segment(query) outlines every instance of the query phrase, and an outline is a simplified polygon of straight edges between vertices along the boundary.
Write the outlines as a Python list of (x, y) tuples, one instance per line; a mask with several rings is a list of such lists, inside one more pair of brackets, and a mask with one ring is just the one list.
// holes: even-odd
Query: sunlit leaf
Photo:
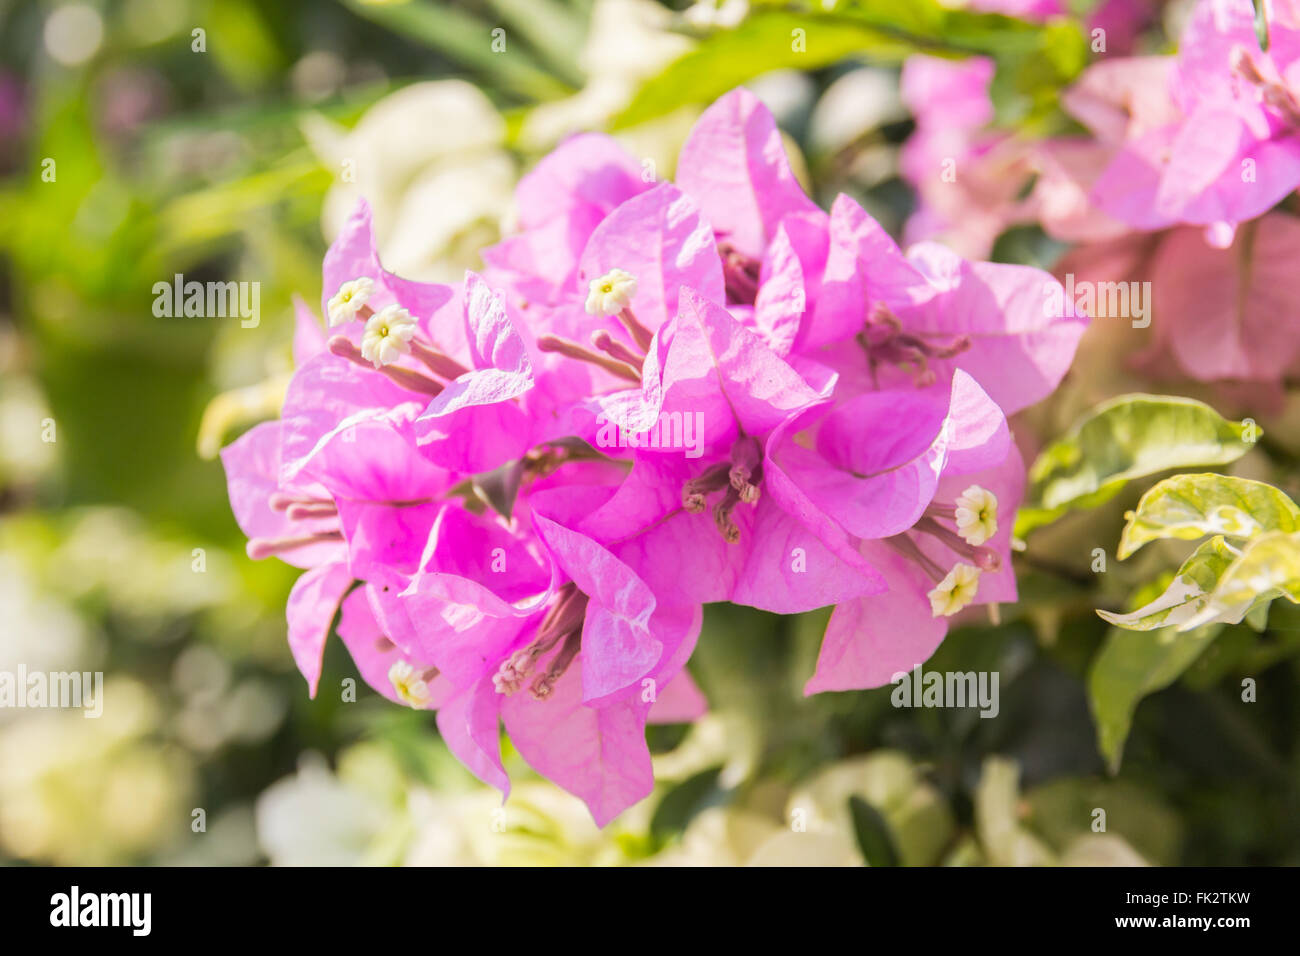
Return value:
[(1228, 421), (1205, 403), (1180, 397), (1134, 394), (1121, 396), (1100, 405), (1062, 437), (1047, 447), (1029, 470), (1030, 486), (1016, 522), (1017, 537), (1059, 518), (1070, 510), (1097, 506), (1116, 495), (1127, 481), (1172, 469), (1230, 463), (1254, 447), (1248, 438), (1260, 435), (1257, 425)]
[(1118, 557), (1123, 560), (1149, 541), (1164, 538), (1190, 540), (1217, 534), (1229, 537), (1248, 537), (1266, 530), (1293, 531), (1300, 527), (1300, 509), (1282, 491), (1262, 482), (1214, 474), (1177, 475), (1160, 482), (1143, 495), (1135, 511), (1130, 512), (1118, 550)]
[(1184, 562), (1166, 589), (1155, 600), (1127, 614), (1120, 614), (1099, 610), (1098, 615), (1108, 622), (1127, 629), (1145, 631), (1159, 628), (1181, 626), (1194, 619), (1205, 609), (1211, 595), (1228, 569), (1238, 557), (1238, 552), (1231, 548), (1222, 536), (1216, 536), (1203, 544)]
[(1280, 531), (1268, 531), (1250, 539), (1234, 562), (1224, 571), (1199, 612), (1181, 626), (1180, 630), (1214, 622), (1236, 624), (1261, 605), (1280, 597), (1300, 604), (1300, 533), (1290, 534)]
[(380, 3), (363, 0), (343, 0), (346, 6), (355, 13), (407, 38), (430, 47), (466, 66), (492, 77), (505, 86), (533, 97), (547, 98), (565, 95), (571, 88), (540, 68), (527, 50), (518, 43), (511, 45), (508, 36), (506, 52), (494, 53), (492, 31), (496, 25), (448, 5), (420, 0)]
[(1048, 24), (1032, 24), (1005, 16), (952, 8), (936, 0), (874, 0), (833, 4), (833, 9), (793, 12), (762, 5), (736, 27), (711, 33), (693, 50), (669, 65), (659, 76), (649, 81), (614, 123), (621, 127), (658, 117), (688, 104), (705, 103), (761, 74), (781, 68), (813, 70), (856, 55), (878, 63), (898, 63), (915, 52), (952, 57), (983, 55), (997, 59), (999, 72), (1009, 77), (999, 86), (1021, 100), (1053, 102), (1060, 88), (1087, 63), (1087, 47), (1078, 25), (1061, 19)]

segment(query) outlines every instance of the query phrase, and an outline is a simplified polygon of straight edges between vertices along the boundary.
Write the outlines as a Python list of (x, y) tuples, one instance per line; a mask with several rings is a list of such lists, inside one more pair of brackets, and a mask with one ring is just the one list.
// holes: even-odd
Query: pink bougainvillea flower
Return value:
[(949, 379), (957, 367), (973, 375), (1008, 414), (1019, 410), (1047, 396), (1064, 376), (1086, 324), (1086, 318), (1045, 307), (1061, 289), (1051, 275), (1032, 267), (967, 261), (938, 243), (919, 243), (904, 256), (879, 224), (849, 198), (841, 195), (831, 211), (831, 243), (821, 297), (814, 315), (805, 316), (798, 343), (808, 356), (835, 370), (848, 392), (914, 379), (920, 384)]
[(464, 287), (464, 316), (467, 351), (464, 371), (450, 381), (430, 402), (416, 422), (417, 441), (424, 454), (434, 463), (462, 472), (487, 472), (520, 457), (534, 442), (533, 419), (517, 400), (535, 385), (529, 353), (508, 314), (501, 296), (492, 290), (481, 277), (468, 272)]
[[(425, 565), (398, 599), (412, 626), (410, 640), (403, 642), (390, 614), (378, 614), (386, 632), (425, 675), (442, 677), (461, 690), (439, 711), (439, 725), (453, 750), (487, 783), (507, 788), (496, 740), (498, 718), (503, 721), (515, 747), (534, 768), (585, 800), (601, 825), (649, 792), (652, 782), (643, 728), (661, 689), (679, 681), (694, 687), (680, 672), (699, 632), (700, 609), (662, 604), (633, 570), (591, 539), (534, 511), (532, 523), (554, 573), (551, 579), (521, 539), (507, 552), (505, 532), (458, 515), (454, 532), (440, 520)], [(688, 688), (669, 701), (675, 717), (703, 702)], [(503, 586), (517, 590), (528, 578), (540, 593), (511, 603)], [(372, 608), (386, 606), (372, 588)]]
[(662, 377), (661, 422), (697, 421), (696, 457), (688, 458), (673, 443), (640, 450), (628, 480), (594, 508), (592, 497), (576, 526), (606, 543), (660, 591), (674, 587), (692, 602), (727, 600), (785, 613), (811, 609), (880, 587), (874, 571), (855, 553), (846, 536), (828, 530), (823, 539), (770, 499), (764, 490), (762, 450), (766, 436), (792, 415), (825, 399), (753, 332), (694, 290), (682, 289), (682, 306), (673, 325)]
[(1020, 195), (1033, 173), (1030, 149), (1010, 134), (990, 128), (994, 111), (990, 91), (995, 65), (991, 59), (976, 56), (961, 61), (914, 55), (905, 62), (900, 81), (901, 97), (915, 118), (916, 128), (900, 152), (900, 170), (904, 179), (916, 189), (921, 204), (907, 222), (904, 235), (909, 243), (932, 239), (944, 240), (962, 255), (987, 257), (997, 237), (1009, 227), (1026, 220), (1028, 211)]
[(1092, 197), (1105, 212), (1137, 229), (1159, 229), (1181, 224), (1215, 226), (1221, 245), (1227, 243), (1232, 226), (1264, 213), (1300, 185), (1300, 32), (1284, 17), (1269, 22), (1269, 52), (1262, 51), (1254, 28), (1254, 10), (1250, 0), (1199, 0), (1186, 27), (1169, 80), (1168, 92), (1179, 118), (1130, 137), (1095, 184)]
[(749, 91), (735, 90), (704, 111), (682, 150), (675, 183), (656, 182), (606, 136), (573, 137), (523, 179), (516, 194), (520, 231), (484, 253), (487, 268), (454, 287), (409, 282), (384, 270), (374, 249), (368, 208), (360, 206), (325, 257), (325, 332), (299, 307), (293, 375), (280, 422), (256, 428), (225, 452), (232, 504), (255, 557), (278, 555), (306, 569), (288, 600), (290, 651), (315, 694), (332, 621), (363, 678), (390, 701), (433, 712), (446, 744), (481, 780), (508, 792), (500, 728), (529, 765), (583, 799), (602, 826), (653, 787), (646, 721), (694, 719), (705, 704), (684, 668), (699, 633), (702, 603), (726, 600), (786, 614), (837, 605), (811, 690), (871, 686), (927, 656), (961, 608), (1015, 599), (1007, 545), (1024, 475), (1005, 418), (1049, 393), (1066, 369), (1085, 320), (1046, 307), (1060, 287), (1039, 270), (972, 262), (929, 242), (904, 251), (853, 201), (841, 195), (828, 215), (799, 188), (772, 116)]
[(950, 389), (869, 392), (831, 410), (819, 409), (791, 422), (769, 444), (767, 464), (774, 495), (816, 510), (857, 538), (864, 557), (884, 575), (888, 591), (839, 603), (828, 628), (816, 677), (808, 685), (807, 692), (877, 686), (926, 659), (946, 633), (946, 619), (969, 604), (1014, 601), (1017, 593), (1010, 567), (1010, 522), (1023, 494), (1023, 467), (1000, 409), (969, 375), (958, 371)]
[(575, 278), (580, 256), (596, 226), (618, 206), (654, 185), (653, 177), (643, 178), (642, 166), (608, 136), (588, 133), (570, 137), (520, 180), (515, 195), (519, 231), (482, 252), (491, 279), (514, 287), (528, 303), (550, 305)]
[(1222, 250), (1207, 243), (1202, 230), (1183, 227), (1163, 237), (1150, 261), (1151, 280), (1160, 318), (1154, 324), (1157, 348), (1173, 357), (1188, 376), (1203, 381), (1280, 382), (1294, 367), (1300, 355), (1300, 278), (1296, 270), (1296, 249), (1300, 247), (1300, 220), (1284, 213), (1272, 213), (1240, 226), (1231, 247)]
[[(862, 542), (863, 556), (879, 569), (889, 587), (886, 592), (840, 603), (833, 612), (826, 631), (814, 676), (805, 685), (805, 694), (882, 686), (927, 660), (946, 636), (951, 615), (969, 604), (1015, 602), (1017, 595), (1010, 561), (1011, 517), (1023, 496), (1024, 466), (1014, 443), (1008, 443), (1006, 457), (998, 464), (968, 474), (956, 468), (944, 470), (924, 520), (903, 538)], [(963, 499), (976, 498), (987, 505), (990, 495), (999, 515), (996, 533), (979, 545), (986, 568), (968, 562), (966, 551), (972, 546), (960, 534)]]

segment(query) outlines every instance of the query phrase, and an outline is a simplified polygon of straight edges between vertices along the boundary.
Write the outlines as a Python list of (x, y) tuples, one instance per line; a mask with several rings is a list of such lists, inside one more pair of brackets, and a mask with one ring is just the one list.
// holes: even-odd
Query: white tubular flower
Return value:
[(431, 700), (431, 693), (427, 683), (410, 663), (397, 659), (389, 669), (388, 677), (396, 694), (404, 703), (413, 708), (420, 709), (427, 707)]
[(971, 485), (956, 499), (955, 518), (958, 532), (967, 543), (976, 546), (982, 545), (997, 533), (997, 498), (993, 493), (977, 485)]
[(589, 283), (589, 293), (585, 305), (586, 312), (592, 315), (617, 315), (628, 307), (637, 290), (637, 281), (634, 276), (620, 269), (616, 268)]
[(373, 293), (374, 283), (370, 278), (360, 277), (343, 283), (327, 305), (328, 321), (329, 327), (335, 327), (354, 319)]
[(410, 352), (410, 341), (417, 328), (416, 321), (406, 309), (396, 305), (390, 305), (370, 317), (366, 323), (361, 345), (361, 355), (377, 368), (394, 363), (401, 355)]
[(953, 615), (969, 605), (976, 595), (981, 571), (972, 565), (964, 563), (956, 564), (943, 580), (926, 595), (930, 599), (933, 617)]

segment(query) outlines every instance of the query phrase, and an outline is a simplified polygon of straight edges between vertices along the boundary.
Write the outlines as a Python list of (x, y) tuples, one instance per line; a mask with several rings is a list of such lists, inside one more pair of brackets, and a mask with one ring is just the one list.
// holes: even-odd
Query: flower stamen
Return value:
[(735, 304), (751, 305), (755, 303), (761, 274), (761, 265), (759, 261), (740, 252), (729, 241), (718, 242), (718, 252), (722, 262), (725, 290), (729, 301)]
[(295, 521), (322, 518), (337, 517), (338, 513), (337, 507), (333, 502), (309, 503), (293, 503), (286, 510), (287, 519)]
[(332, 354), (349, 360), (361, 367), (378, 371), (396, 384), (406, 389), (433, 397), (441, 393), (445, 386), (416, 371), (393, 365), (373, 366), (358, 347), (344, 336), (335, 336), (328, 340), (327, 347)]
[[(570, 583), (564, 586), (544, 618), (535, 640), (525, 647), (515, 652), (501, 664), (492, 678), (495, 692), (508, 696), (518, 691), (531, 673), (537, 661), (563, 639), (567, 641), (574, 634), (580, 635), (589, 598)], [(556, 680), (563, 672), (563, 668), (553, 676)], [(556, 668), (553, 662), (547, 674)]]
[(734, 442), (730, 455), (732, 465), (728, 475), (730, 484), (738, 493), (740, 501), (750, 504), (757, 503), (760, 493), (759, 488), (762, 478), (762, 450), (757, 440), (749, 436), (742, 435)]
[(730, 544), (734, 544), (739, 540), (740, 534), (739, 528), (731, 516), (736, 505), (741, 501), (740, 492), (729, 485), (722, 501), (715, 505), (713, 513), (715, 524), (725, 540)]
[(254, 538), (249, 540), (246, 547), (247, 555), (253, 560), (259, 560), (291, 550), (313, 544), (331, 542), (340, 542), (344, 540), (341, 531), (331, 530), (307, 535), (272, 538)]
[(955, 553), (975, 564), (980, 570), (993, 572), (1000, 569), (1001, 559), (997, 552), (989, 547), (972, 545), (964, 537), (940, 524), (932, 518), (923, 516), (914, 526), (914, 530), (927, 534), (939, 540)]
[(412, 339), (417, 329), (416, 320), (407, 310), (397, 305), (389, 305), (369, 317), (366, 321), (361, 346), (361, 355), (377, 368), (395, 363), (400, 356), (410, 352)]
[(882, 303), (877, 303), (868, 315), (865, 329), (857, 335), (856, 339), (867, 355), (872, 375), (875, 381), (878, 365), (885, 364), (898, 366), (909, 365), (913, 367), (915, 385), (926, 388), (938, 379), (929, 364), (931, 360), (951, 359), (970, 348), (972, 339), (965, 335), (954, 336), (945, 343), (932, 344), (919, 335), (904, 331), (901, 321)]
[(954, 514), (958, 532), (967, 543), (977, 546), (982, 545), (998, 532), (997, 513), (998, 501), (993, 493), (977, 485), (970, 485), (957, 499)]
[(581, 648), (581, 628), (568, 632), (562, 645), (545, 672), (536, 679), (530, 687), (530, 691), (534, 699), (541, 701), (550, 697), (556, 684), (569, 667)]
[(549, 333), (537, 337), (537, 346), (541, 351), (559, 354), (595, 365), (616, 376), (638, 384), (641, 384), (641, 373), (637, 368), (627, 363), (590, 350), (575, 342)]
[(410, 340), (411, 354), (420, 361), (434, 374), (449, 381), (454, 380), (467, 373), (470, 371), (454, 359), (438, 350), (421, 336), (417, 334)]
[(615, 268), (605, 274), (589, 282), (589, 291), (585, 306), (586, 313), (597, 316), (610, 316), (617, 315), (628, 307), (637, 292), (637, 280), (633, 275), (621, 269)]
[(593, 345), (613, 358), (623, 362), (634, 368), (642, 368), (645, 356), (639, 355), (627, 346), (617, 340), (607, 331), (602, 329), (592, 333), (591, 340)]
[(692, 514), (702, 513), (705, 509), (707, 496), (728, 486), (730, 463), (722, 462), (712, 466), (700, 475), (687, 481), (682, 488), (682, 505), (684, 510)]

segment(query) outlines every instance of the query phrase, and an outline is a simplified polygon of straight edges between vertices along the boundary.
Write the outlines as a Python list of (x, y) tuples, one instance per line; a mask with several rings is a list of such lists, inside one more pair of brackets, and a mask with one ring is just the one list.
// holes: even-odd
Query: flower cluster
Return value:
[(433, 711), (445, 742), (479, 778), (507, 792), (499, 725), (529, 765), (584, 800), (602, 826), (653, 786), (645, 722), (693, 720), (706, 704), (684, 668), (700, 631), (702, 604), (727, 601), (785, 614), (835, 606), (808, 693), (878, 686), (927, 659), (963, 607), (1015, 600), (1010, 517), (1022, 497), (1024, 470), (1005, 417), (1050, 393), (1069, 365), (1086, 320), (1041, 308), (1055, 280), (1035, 268), (967, 261), (935, 243), (903, 251), (853, 199), (841, 194), (827, 214), (807, 197), (790, 169), (774, 119), (751, 93), (739, 88), (706, 110), (682, 149), (674, 183), (646, 179), (641, 164), (604, 135), (575, 135), (542, 161), (517, 186), (518, 232), (483, 252), (486, 268), (455, 287), (409, 281), (384, 270), (373, 247), (369, 208), (360, 205), (327, 254), (322, 271), (328, 332), (300, 305), (295, 371), (279, 420), (252, 429), (223, 452), (233, 508), (255, 559), (272, 555), (305, 569), (288, 600), (289, 645), (314, 694), (325, 640), (335, 626), (365, 680), (394, 702)]
[(913, 56), (903, 68), (902, 91), (917, 118), (917, 131), (902, 150), (902, 171), (923, 200), (905, 230), (909, 239), (939, 237), (969, 255), (986, 255), (997, 236), (1010, 226), (1034, 222), (1055, 239), (1082, 244), (1059, 261), (1054, 271), (1086, 285), (1147, 282), (1158, 305), (1152, 347), (1139, 360), (1149, 374), (1176, 369), (1185, 377), (1206, 382), (1251, 383), (1254, 396), (1276, 407), (1281, 402), (1281, 383), (1300, 368), (1300, 283), (1292, 266), (1300, 221), (1284, 204), (1300, 186), (1300, 7), (1290, 0), (1268, 4), (1266, 42), (1261, 42), (1252, 0), (1199, 0), (1191, 9), (1175, 54), (1122, 56), (1123, 45), (1098, 58), (1060, 98), (1064, 109), (1083, 131), (1038, 141), (991, 129), (993, 61), (980, 58), (958, 61)]

